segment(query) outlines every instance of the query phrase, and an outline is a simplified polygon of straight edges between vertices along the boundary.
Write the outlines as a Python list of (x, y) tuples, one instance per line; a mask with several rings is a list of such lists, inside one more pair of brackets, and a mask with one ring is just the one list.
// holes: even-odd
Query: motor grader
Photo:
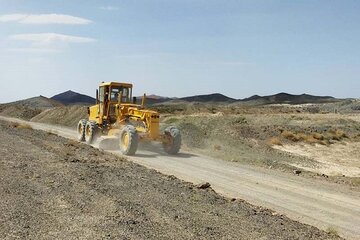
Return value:
[(88, 119), (81, 119), (78, 124), (77, 128), (78, 136), (78, 140), (91, 144), (99, 137), (115, 140), (121, 152), (125, 155), (135, 155), (140, 141), (154, 141), (161, 142), (166, 153), (174, 155), (179, 152), (181, 144), (181, 138), (180, 131), (174, 127), (169, 127), (165, 129), (164, 133), (160, 134), (159, 122), (160, 118), (159, 113), (145, 108), (146, 94), (142, 98), (141, 104), (138, 104), (136, 97), (132, 97), (132, 91), (133, 85), (128, 83), (110, 82), (102, 82), (96, 92), (96, 104), (88, 108)]

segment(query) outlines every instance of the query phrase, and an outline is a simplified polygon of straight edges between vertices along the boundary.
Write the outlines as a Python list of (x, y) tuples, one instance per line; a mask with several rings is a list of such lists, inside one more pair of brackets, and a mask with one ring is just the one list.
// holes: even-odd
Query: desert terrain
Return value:
[[(248, 219), (241, 221), (249, 221), (245, 228), (239, 228), (238, 214), (229, 214), (230, 209), (214, 222), (221, 222), (216, 231), (211, 227), (212, 231), (198, 230), (208, 222), (203, 210), (196, 210), (201, 216), (192, 212), (187, 214), (184, 222), (198, 221), (192, 226), (173, 226), (180, 231), (169, 231), (160, 224), (168, 223), (172, 217), (167, 215), (174, 210), (159, 211), (157, 202), (151, 202), (159, 193), (137, 178), (138, 183), (142, 188), (133, 188), (133, 194), (143, 201), (143, 191), (155, 191), (154, 195), (149, 195), (147, 201), (138, 202), (138, 207), (156, 208), (146, 219), (156, 219), (146, 223), (144, 227), (136, 228), (130, 224), (125, 224), (117, 231), (106, 228), (99, 229), (100, 223), (105, 217), (100, 212), (98, 219), (92, 219), (88, 226), (73, 226), (73, 230), (81, 236), (85, 233), (96, 238), (103, 238), (106, 231), (112, 236), (133, 238), (173, 238), (180, 236), (184, 238), (244, 238), (252, 239), (256, 238), (327, 239), (339, 236), (355, 240), (360, 233), (359, 222), (360, 157), (358, 150), (360, 138), (359, 100), (353, 100), (299, 104), (277, 103), (271, 98), (261, 99), (253, 98), (248, 102), (225, 101), (227, 102), (201, 101), (197, 97), (195, 102), (188, 102), (184, 100), (154, 101), (149, 107), (161, 113), (161, 129), (173, 124), (181, 130), (183, 139), (182, 151), (177, 159), (162, 154), (159, 146), (143, 146), (135, 157), (124, 159), (115, 152), (108, 153), (56, 136), (58, 135), (71, 139), (76, 135), (75, 128), (78, 120), (87, 116), (87, 107), (82, 104), (70, 105), (51, 101), (52, 105), (41, 108), (37, 107), (37, 100), (30, 105), (23, 102), (14, 104), (0, 105), (0, 115), (6, 116), (3, 120), (17, 122), (30, 128), (14, 127), (13, 123), (2, 123), (2, 136), (13, 132), (19, 135), (18, 142), (48, 142), (50, 138), (55, 138), (61, 143), (70, 141), (70, 146), (64, 148), (63, 156), (55, 156), (59, 160), (48, 160), (48, 169), (60, 165), (59, 173), (83, 173), (74, 169), (70, 170), (56, 162), (74, 158), (74, 154), (79, 154), (79, 149), (87, 149), (80, 154), (95, 152), (94, 156), (82, 156), (82, 161), (75, 160), (75, 164), (94, 164), (98, 167), (109, 164), (116, 169), (119, 164), (125, 164), (150, 173), (168, 180), (172, 184), (183, 185), (207, 198), (215, 196), (221, 200), (221, 207), (236, 204), (242, 208), (242, 204), (265, 213), (268, 219), (252, 221)], [(168, 204), (184, 209), (201, 208), (201, 204), (185, 191), (183, 196), (180, 190), (180, 197), (190, 198), (188, 205), (179, 206), (181, 200), (175, 198), (171, 201), (167, 199)], [(271, 224), (279, 218), (291, 222), (291, 227), (283, 227), (281, 235)], [(48, 149), (44, 143), (37, 146), (40, 152), (46, 150), (50, 157), (58, 146)], [(186, 182), (197, 183), (210, 182), (211, 188), (204, 190)], [(54, 231), (55, 236), (60, 236), (62, 226), (60, 222), (58, 230), (45, 225), (43, 231)], [(263, 223), (263, 231), (249, 230), (259, 221)], [(113, 183), (102, 179), (97, 186), (101, 189)], [(110, 194), (112, 199), (119, 198), (125, 194), (117, 190)], [(73, 199), (77, 198), (78, 190), (73, 190), (66, 196)], [(25, 234), (34, 234), (31, 230), (21, 231), (15, 228), (14, 233)], [(65, 213), (64, 209), (59, 211), (63, 218), (72, 217)], [(150, 180), (154, 184), (153, 188), (167, 187)], [(66, 181), (74, 182), (72, 174), (62, 181)], [(166, 175), (138, 166), (137, 164), (159, 171)], [(88, 193), (82, 192), (78, 199), (84, 199)], [(113, 159), (103, 163), (104, 155)], [(25, 161), (30, 154), (18, 156)], [(87, 191), (94, 191), (94, 185), (89, 185)], [(23, 172), (28, 170), (28, 163), (24, 163)], [(319, 227), (322, 231), (308, 226), (303, 223)], [(47, 171), (38, 163), (39, 171)], [(12, 231), (8, 228), (1, 234), (7, 234)], [(3, 188), (14, 183), (4, 182)], [(109, 226), (113, 227), (120, 222), (115, 224), (112, 219)], [(63, 204), (75, 210), (77, 206)], [(118, 187), (124, 179), (117, 179)], [(108, 206), (103, 206), (104, 212), (109, 211)], [(217, 209), (217, 205), (212, 205), (208, 209)], [(3, 137), (5, 144), (12, 142)], [(20, 174), (6, 170), (7, 174)], [(46, 130), (47, 134), (33, 129)], [(173, 175), (187, 182), (168, 176)], [(37, 177), (34, 181), (40, 181), (43, 177)], [(98, 203), (90, 202), (91, 208)], [(31, 122), (20, 122), (20, 118)], [(23, 222), (18, 218), (21, 214), (13, 220)], [(12, 161), (9, 154), (5, 159)], [(297, 230), (303, 227), (311, 230)], [(28, 177), (23, 183), (27, 186)], [(231, 223), (224, 221), (225, 216)], [(31, 135), (31, 141), (25, 137)], [(99, 176), (91, 175), (95, 180)], [(240, 232), (232, 232), (235, 228)], [(75, 153), (70, 149), (75, 148)]]
[(172, 176), (167, 176), (133, 163), (122, 158), (56, 135), (48, 132), (33, 130), (29, 125), (0, 122), (1, 176), (0, 189), (2, 193), (0, 204), (1, 211), (0, 234), (2, 239), (127, 239), (239, 239), (332, 239), (338, 239), (336, 235), (318, 230), (314, 227), (300, 223), (266, 209), (254, 206), (240, 200), (233, 200), (222, 197), (209, 188), (201, 189), (191, 183), (183, 182)]

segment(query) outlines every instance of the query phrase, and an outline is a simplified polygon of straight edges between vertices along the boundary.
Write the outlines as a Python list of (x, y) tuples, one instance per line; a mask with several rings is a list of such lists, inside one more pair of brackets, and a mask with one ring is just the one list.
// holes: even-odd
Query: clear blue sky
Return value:
[(327, 1), (217, 0), (123, 0), (119, 1), (41, 0), (34, 1), (18, 0), (0, 0), (0, 76), (1, 86), (0, 103), (40, 95), (50, 96), (70, 89), (93, 96), (99, 82), (111, 80), (135, 83), (135, 93), (139, 95), (144, 92), (167, 96), (184, 96), (220, 92), (234, 98), (244, 98), (254, 94), (267, 95), (282, 92), (297, 94), (305, 93), (343, 97), (360, 97), (360, 1), (352, 0)]

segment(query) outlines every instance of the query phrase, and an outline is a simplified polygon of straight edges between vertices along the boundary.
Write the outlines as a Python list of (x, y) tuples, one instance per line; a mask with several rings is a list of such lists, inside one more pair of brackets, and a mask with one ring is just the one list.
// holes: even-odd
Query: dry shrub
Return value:
[(342, 132), (344, 131), (336, 130), (336, 135), (342, 139), (343, 138), (347, 138), (349, 137), (345, 134), (347, 133)]
[(319, 140), (313, 137), (313, 135), (307, 135), (305, 139), (304, 138), (304, 142), (311, 144), (315, 144), (321, 142)]
[(218, 150), (217, 151), (221, 150), (221, 146), (216, 144), (214, 146), (214, 150)]
[(339, 141), (343, 139), (344, 138), (348, 138), (348, 137), (343, 131), (337, 130), (331, 130), (327, 133), (329, 134), (325, 137), (329, 140), (334, 140)]
[(320, 140), (324, 140), (324, 136), (322, 134), (318, 133), (313, 133), (312, 136), (314, 139)]
[(299, 141), (305, 141), (308, 137), (308, 135), (304, 133), (298, 133), (297, 136), (299, 139)]
[(298, 142), (300, 139), (300, 137), (292, 132), (288, 131), (284, 131), (281, 133), (282, 137), (283, 137), (294, 142)]
[[(312, 133), (308, 134), (301, 132), (303, 133), (294, 133), (290, 131), (283, 131), (281, 135), (284, 138), (294, 142), (298, 142), (300, 141), (305, 142), (310, 144), (314, 144), (329, 145), (330, 143), (328, 139), (322, 134), (318, 133)], [(329, 138), (332, 139), (333, 139), (333, 137)]]
[(33, 129), (29, 124), (23, 123), (14, 123), (13, 126), (14, 128), (21, 129)]
[(330, 145), (330, 141), (326, 139), (319, 141), (318, 143), (322, 145), (329, 146)]
[(268, 142), (270, 145), (276, 145), (281, 146), (283, 145), (279, 137), (273, 137), (269, 139)]
[(328, 145), (328, 141), (327, 143), (324, 139), (324, 136), (322, 134), (318, 133), (314, 132), (316, 133), (309, 134), (301, 133), (299, 135), (301, 140), (307, 143), (312, 144), (316, 144), (316, 143), (324, 145)]

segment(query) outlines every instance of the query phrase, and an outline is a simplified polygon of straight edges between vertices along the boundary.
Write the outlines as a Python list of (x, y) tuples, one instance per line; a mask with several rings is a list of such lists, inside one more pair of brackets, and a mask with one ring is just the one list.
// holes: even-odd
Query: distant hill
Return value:
[(234, 102), (237, 100), (232, 98), (231, 98), (219, 93), (215, 93), (213, 94), (199, 95), (180, 98), (178, 99), (181, 100), (189, 102)]
[[(160, 97), (156, 95), (151, 95), (147, 97), (147, 104), (153, 104), (164, 103), (164, 104), (176, 102), (183, 103), (189, 102), (212, 103), (244, 103), (252, 105), (282, 104), (295, 104), (318, 103), (327, 103), (336, 102), (340, 101), (340, 100), (330, 96), (315, 96), (307, 94), (298, 95), (294, 95), (286, 93), (281, 93), (273, 95), (265, 96), (254, 95), (248, 98), (242, 99), (237, 99), (231, 98), (219, 93), (213, 93), (215, 94), (198, 95), (179, 98), (174, 98)], [(141, 100), (141, 97), (137, 98)]]
[[(173, 99), (174, 98), (165, 97), (153, 94), (149, 94), (151, 95), (146, 95), (146, 105), (150, 105), (157, 104), (169, 101)], [(140, 104), (141, 104), (142, 98), (144, 96), (137, 96), (137, 103)]]
[(56, 95), (50, 98), (52, 99), (62, 103), (65, 105), (72, 105), (76, 104), (87, 105), (95, 104), (96, 100), (96, 99), (86, 95), (71, 91), (71, 90), (64, 92)]
[[(214, 93), (212, 94), (208, 94), (191, 96), (179, 98), (172, 98), (156, 95), (155, 94), (147, 95), (146, 100), (146, 105), (160, 104), (164, 103), (165, 104), (174, 102), (182, 102), (184, 103), (189, 102), (212, 103), (243, 103), (253, 105), (283, 104), (295, 104), (318, 103), (326, 103), (337, 102), (340, 100), (330, 96), (317, 96), (306, 94), (296, 95), (285, 93), (279, 93), (274, 95), (264, 96), (255, 95), (248, 98), (238, 100), (224, 95), (219, 93)], [(66, 105), (80, 104), (84, 105), (95, 104), (95, 99), (86, 95), (80, 94), (72, 91), (69, 91), (56, 95), (50, 98)], [(137, 103), (141, 103), (142, 96), (137, 96)]]
[(241, 102), (256, 104), (296, 104), (317, 103), (326, 103), (339, 101), (340, 100), (330, 96), (317, 96), (305, 94), (299, 95), (294, 95), (286, 93), (280, 93), (278, 94), (266, 96), (261, 96), (255, 95), (251, 97), (240, 100), (238, 101)]
[(63, 104), (57, 101), (40, 95), (40, 96), (17, 101), (4, 104), (4, 105), (9, 106), (19, 106), (26, 107), (32, 109), (36, 109), (45, 110), (50, 108), (59, 106), (63, 106)]
[(45, 110), (55, 107), (63, 106), (63, 104), (52, 99), (47, 98), (43, 96), (38, 96), (40, 97), (35, 97), (18, 101), (8, 103), (0, 105), (0, 115), (8, 116), (12, 117), (16, 117), (28, 120)]
[(151, 99), (162, 100), (167, 100), (171, 98), (167, 97), (166, 97), (153, 94), (149, 94), (151, 95), (147, 95), (146, 97)]

